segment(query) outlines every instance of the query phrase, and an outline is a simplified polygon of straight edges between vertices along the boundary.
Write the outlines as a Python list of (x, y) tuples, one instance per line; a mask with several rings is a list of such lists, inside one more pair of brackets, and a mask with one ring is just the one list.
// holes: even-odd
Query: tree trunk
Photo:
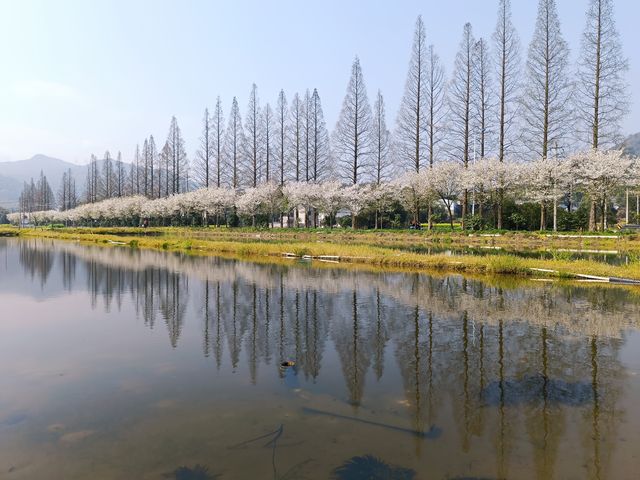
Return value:
[(469, 196), (469, 192), (466, 188), (464, 191), (463, 197), (462, 212), (462, 220), (461, 222), (463, 231), (466, 227), (465, 222), (466, 224), (466, 218), (468, 210)]
[(625, 207), (625, 223), (627, 223), (628, 224), (630, 219), (629, 208), (630, 204), (629, 203), (629, 191), (630, 190), (626, 189), (625, 194), (625, 202), (626, 200)]
[(453, 218), (451, 207), (450, 205), (447, 205), (447, 207), (449, 215), (450, 227), (452, 232), (454, 231)]
[(589, 231), (596, 231), (596, 202), (597, 201), (593, 200), (590, 202), (589, 223)]
[(546, 228), (546, 211), (544, 202), (540, 202), (540, 209), (541, 213), (540, 218), (540, 231), (544, 231)]
[(504, 191), (501, 187), (498, 191), (498, 195), (497, 216), (497, 229), (501, 231), (503, 224), (503, 207)]

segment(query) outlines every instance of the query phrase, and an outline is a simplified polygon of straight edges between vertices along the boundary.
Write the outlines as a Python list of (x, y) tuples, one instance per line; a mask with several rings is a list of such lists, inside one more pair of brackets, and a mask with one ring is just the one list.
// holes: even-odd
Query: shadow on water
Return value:
[(336, 480), (411, 480), (415, 478), (416, 474), (414, 470), (389, 464), (374, 456), (370, 455), (352, 457), (340, 466), (334, 469), (332, 478)]
[(581, 406), (593, 401), (594, 397), (591, 383), (585, 382), (569, 382), (557, 379), (551, 379), (543, 375), (532, 375), (516, 380), (510, 379), (502, 381), (494, 381), (487, 385), (481, 394), (485, 405), (496, 406), (501, 404), (510, 405), (533, 404), (544, 401), (554, 404), (573, 406)]
[(419, 438), (433, 440), (439, 438), (442, 433), (442, 429), (434, 425), (432, 425), (428, 431), (424, 432), (415, 430), (382, 423), (334, 413), (306, 407), (303, 407), (303, 413), (327, 416), (339, 419), (348, 420), (361, 423), (380, 427), (412, 435)]

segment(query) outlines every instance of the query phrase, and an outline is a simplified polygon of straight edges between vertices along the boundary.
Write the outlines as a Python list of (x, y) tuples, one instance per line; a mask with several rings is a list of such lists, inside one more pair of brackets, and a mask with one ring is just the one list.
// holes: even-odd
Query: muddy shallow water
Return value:
[(640, 446), (640, 291), (608, 287), (467, 279), (463, 277), (316, 268), (313, 264), (272, 265), (125, 248), (103, 248), (40, 240), (0, 239), (0, 479), (452, 479), (456, 478), (571, 479), (637, 479)]

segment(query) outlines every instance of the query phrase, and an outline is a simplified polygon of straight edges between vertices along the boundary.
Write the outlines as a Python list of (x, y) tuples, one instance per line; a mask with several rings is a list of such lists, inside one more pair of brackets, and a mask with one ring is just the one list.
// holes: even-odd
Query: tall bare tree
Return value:
[(87, 203), (94, 203), (101, 199), (102, 179), (99, 170), (97, 157), (92, 154), (90, 161), (87, 167), (86, 193), (85, 197)]
[(141, 167), (142, 167), (140, 151), (139, 144), (137, 144), (134, 156), (134, 160), (132, 166), (132, 183), (134, 184), (132, 187), (132, 194), (139, 195), (141, 191)]
[(171, 181), (170, 176), (172, 160), (172, 151), (167, 138), (159, 155), (159, 170), (160, 174), (159, 183), (159, 197), (169, 197)]
[(184, 138), (175, 116), (173, 116), (171, 120), (169, 132), (167, 140), (171, 153), (170, 176), (168, 180), (167, 185), (171, 193), (175, 194), (187, 191), (188, 187), (187, 177), (188, 171), (188, 161), (186, 153)]
[[(54, 208), (55, 204), (55, 198), (52, 190), (46, 176), (41, 169), (41, 172), (35, 188), (35, 206), (37, 210), (50, 210)], [(33, 179), (31, 183), (33, 184)]]
[[(430, 50), (427, 45), (425, 27), (421, 16), (418, 16), (415, 28), (410, 62), (405, 85), (405, 89), (400, 106), (395, 134), (395, 145), (397, 152), (399, 165), (402, 169), (419, 173), (422, 167), (429, 162), (428, 148), (429, 140), (427, 132), (429, 117), (429, 109), (428, 102), (430, 74), (429, 63), (435, 59), (429, 57)], [(436, 72), (431, 72), (436, 76)]]
[(69, 169), (63, 173), (61, 184), (59, 188), (58, 199), (59, 199), (58, 203), (60, 210), (65, 211), (76, 207), (78, 202), (75, 180), (71, 169)]
[(157, 183), (155, 179), (158, 170), (156, 166), (158, 159), (157, 150), (154, 138), (151, 134), (148, 140), (148, 155), (149, 159), (148, 163), (149, 169), (148, 173), (149, 177), (149, 182), (148, 180), (149, 188), (148, 195), (151, 199), (155, 197), (155, 184)]
[(126, 178), (126, 174), (123, 161), (122, 160), (122, 156), (120, 151), (118, 151), (115, 164), (115, 179), (114, 196), (121, 197), (125, 195)]
[(222, 184), (222, 175), (224, 131), (224, 118), (221, 101), (220, 97), (218, 95), (211, 120), (212, 138), (212, 150), (214, 157), (213, 163), (215, 168), (215, 185), (219, 188)]
[[(493, 36), (497, 85), (497, 119), (496, 126), (498, 138), (497, 158), (500, 162), (504, 161), (514, 142), (514, 128), (519, 96), (520, 54), (520, 42), (519, 37), (512, 22), (511, 5), (510, 0), (499, 0), (498, 19)], [(504, 194), (503, 188), (498, 190), (497, 220), (497, 227), (502, 229)]]
[(305, 150), (304, 122), (305, 114), (303, 102), (298, 93), (295, 93), (292, 99), (290, 107), (290, 117), (289, 121), (290, 137), (290, 142), (291, 156), (290, 154), (291, 169), (290, 178), (296, 181), (300, 181), (303, 177), (302, 173)]
[(373, 138), (375, 162), (375, 174), (374, 181), (377, 186), (384, 182), (390, 180), (394, 167), (390, 153), (390, 133), (386, 125), (386, 116), (384, 99), (382, 93), (378, 90), (374, 103), (373, 112)]
[(491, 74), (491, 64), (489, 54), (489, 48), (486, 41), (481, 37), (476, 43), (474, 49), (474, 58), (473, 63), (474, 69), (473, 82), (474, 80), (473, 93), (474, 152), (474, 160), (476, 155), (484, 159), (488, 154), (488, 147), (490, 143), (491, 137), (494, 133), (493, 128), (492, 115), (495, 107), (493, 78)]
[(208, 108), (205, 108), (202, 123), (202, 130), (200, 138), (200, 145), (194, 156), (194, 173), (195, 179), (200, 186), (207, 188), (212, 184), (213, 162), (215, 156), (214, 147), (215, 141), (213, 138), (215, 133), (212, 127), (212, 120)]
[(265, 181), (268, 182), (272, 179), (273, 175), (272, 163), (273, 161), (273, 151), (272, 147), (274, 139), (274, 114), (271, 106), (268, 102), (263, 110), (262, 119), (262, 132), (263, 148), (261, 149), (263, 153), (263, 176)]
[(372, 120), (372, 113), (367, 94), (363, 75), (359, 59), (357, 56), (353, 62), (350, 78), (339, 118), (333, 133), (332, 144), (340, 177), (349, 184), (363, 183), (372, 179), (373, 164), (372, 160), (373, 148), (372, 135), (373, 131)]
[(102, 191), (101, 198), (106, 199), (112, 198), (114, 195), (116, 179), (113, 162), (110, 152), (106, 150), (102, 163), (102, 185), (103, 189)]
[(149, 196), (149, 166), (150, 162), (149, 147), (148, 139), (145, 139), (143, 143), (142, 152), (142, 161), (143, 165), (142, 180), (143, 185), (142, 192), (145, 196)]
[[(351, 76), (347, 88), (339, 118), (333, 133), (332, 142), (339, 174), (344, 181), (354, 185), (371, 180), (373, 176), (373, 128), (372, 113), (368, 98), (361, 66), (357, 56), (352, 65)], [(352, 213), (352, 228), (356, 227), (356, 216)]]
[(275, 113), (276, 134), (275, 143), (275, 154), (277, 161), (278, 169), (277, 174), (277, 178), (280, 185), (284, 185), (286, 176), (287, 156), (289, 145), (288, 110), (286, 97), (284, 91), (281, 90), (278, 96)]
[(523, 127), (522, 132), (525, 147), (537, 158), (547, 158), (552, 146), (564, 147), (571, 125), (570, 119), (572, 112), (569, 104), (572, 88), (568, 75), (569, 59), (569, 49), (567, 43), (562, 36), (555, 0), (539, 0), (537, 18), (533, 37), (529, 49), (526, 66), (526, 85), (522, 95), (523, 117)]
[[(473, 36), (471, 24), (467, 23), (464, 27), (463, 36), (455, 61), (453, 76), (449, 90), (449, 110), (450, 114), (449, 129), (449, 140), (451, 155), (462, 163), (464, 168), (468, 168), (472, 150), (472, 107), (474, 79), (474, 64), (473, 66), (475, 41)], [(466, 188), (463, 193), (462, 210), (463, 223), (468, 210), (469, 200), (468, 191)]]
[(445, 71), (439, 56), (435, 51), (434, 46), (430, 45), (427, 52), (426, 99), (426, 133), (428, 164), (430, 168), (433, 166), (438, 150), (439, 146), (443, 141), (446, 121), (446, 86)]
[(247, 175), (249, 179), (249, 185), (253, 187), (257, 186), (260, 179), (259, 170), (260, 165), (261, 129), (261, 112), (256, 84), (254, 83), (251, 89), (245, 122), (247, 166), (248, 170)]
[(329, 135), (327, 130), (320, 98), (318, 91), (315, 88), (308, 104), (309, 126), (309, 166), (306, 173), (306, 180), (316, 182), (326, 180), (332, 172), (330, 153)]
[[(305, 180), (308, 182), (318, 182), (327, 180), (333, 172), (331, 161), (329, 134), (327, 130), (320, 98), (318, 91), (315, 88), (309, 97), (308, 90), (305, 94), (304, 130), (305, 156)], [(305, 218), (305, 222), (306, 226), (312, 225), (317, 228), (318, 222), (318, 213), (316, 209), (311, 209)]]
[[(586, 24), (582, 37), (582, 47), (579, 63), (577, 97), (577, 104), (580, 117), (578, 123), (578, 131), (581, 135), (584, 143), (588, 144), (594, 150), (610, 148), (620, 142), (621, 122), (629, 107), (625, 77), (628, 67), (628, 61), (624, 56), (614, 17), (613, 0), (590, 0), (586, 16)], [(589, 219), (589, 229), (593, 231), (596, 227), (596, 199), (591, 199)]]
[(136, 181), (137, 175), (136, 162), (134, 158), (130, 165), (129, 169), (129, 173), (127, 181), (127, 186), (126, 191), (127, 195), (136, 195)]
[(618, 31), (615, 25), (613, 0), (590, 0), (586, 24), (582, 38), (582, 48), (579, 62), (578, 83), (578, 105), (582, 122), (580, 130), (586, 143), (594, 149), (612, 147), (620, 142), (621, 122), (629, 107), (625, 75), (628, 69), (628, 60), (624, 57)]
[(312, 124), (311, 120), (312, 116), (312, 96), (308, 88), (306, 90), (302, 101), (303, 103), (302, 121), (303, 139), (303, 149), (304, 179), (308, 182), (310, 179), (311, 151), (312, 129)]
[(234, 96), (229, 116), (225, 139), (224, 149), (226, 173), (227, 179), (226, 183), (233, 188), (238, 188), (241, 183), (241, 178), (240, 174), (244, 164), (245, 142), (245, 138), (237, 98)]

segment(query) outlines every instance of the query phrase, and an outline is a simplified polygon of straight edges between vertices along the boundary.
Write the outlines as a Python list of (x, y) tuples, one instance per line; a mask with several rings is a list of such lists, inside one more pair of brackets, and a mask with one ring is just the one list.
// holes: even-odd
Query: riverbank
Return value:
[[(498, 236), (490, 236), (455, 234), (430, 234), (422, 232), (373, 231), (268, 231), (216, 229), (164, 228), (139, 229), (135, 228), (100, 228), (20, 229), (5, 227), (0, 230), (0, 234), (15, 235), (22, 237), (56, 239), (108, 246), (120, 246), (216, 255), (262, 258), (302, 258), (319, 262), (370, 265), (389, 268), (496, 275), (505, 274), (532, 277), (578, 278), (577, 274), (607, 278), (612, 277), (640, 280), (640, 260), (623, 265), (612, 265), (591, 260), (581, 260), (525, 258), (506, 252), (498, 255), (451, 255), (444, 253), (428, 253), (430, 247), (470, 245), (480, 247), (529, 249), (538, 247), (572, 249), (602, 249), (623, 248), (631, 252), (640, 251), (640, 241), (634, 236), (622, 236), (615, 238), (588, 236), (576, 238), (548, 237), (533, 233), (514, 233)], [(417, 246), (423, 247), (420, 252), (410, 251)]]

